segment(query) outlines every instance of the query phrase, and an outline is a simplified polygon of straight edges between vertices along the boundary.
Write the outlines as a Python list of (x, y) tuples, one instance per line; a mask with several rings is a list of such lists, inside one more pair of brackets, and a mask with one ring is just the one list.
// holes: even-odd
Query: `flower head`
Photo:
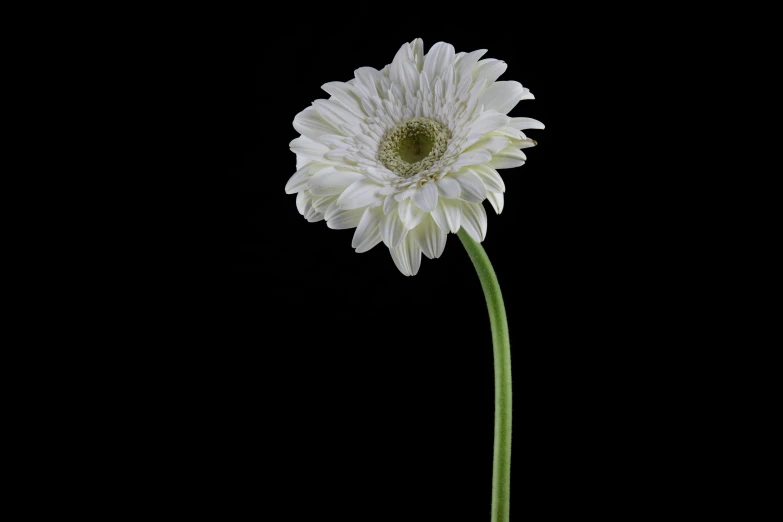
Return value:
[(462, 227), (477, 241), (484, 241), (488, 219), (482, 203), (487, 198), (498, 214), (503, 210), (504, 182), (495, 170), (520, 166), (527, 159), (521, 150), (537, 143), (523, 135), (522, 130), (545, 128), (540, 122), (527, 118), (512, 118), (505, 115), (520, 101), (534, 96), (517, 81), (496, 81), (506, 68), (506, 63), (493, 59), (480, 60), (486, 50), (457, 54), (451, 44), (437, 42), (425, 56), (421, 38), (401, 46), (392, 63), (379, 71), (368, 66), (355, 70), (355, 78), (345, 83), (335, 81), (321, 86), (332, 97), (318, 100), (296, 116), (292, 125), (302, 135), (289, 144), (297, 156), (297, 170), (286, 186), (286, 193), (297, 193), (296, 207), (310, 223), (324, 219), (330, 229), (356, 228), (351, 244), (360, 254), (383, 242), (389, 249), (396, 266), (405, 276), (418, 273), (422, 253), (431, 259), (441, 256), (448, 232), (457, 233)]

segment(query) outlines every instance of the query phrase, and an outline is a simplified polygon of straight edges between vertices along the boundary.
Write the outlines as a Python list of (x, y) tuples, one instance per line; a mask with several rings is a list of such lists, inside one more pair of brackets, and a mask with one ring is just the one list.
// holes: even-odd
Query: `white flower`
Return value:
[(452, 44), (437, 42), (425, 56), (421, 38), (402, 46), (391, 63), (379, 71), (370, 67), (359, 68), (350, 82), (331, 82), (321, 86), (332, 97), (318, 100), (296, 116), (292, 125), (302, 135), (289, 144), (297, 156), (297, 170), (285, 187), (288, 194), (297, 193), (297, 209), (310, 223), (325, 219), (330, 229), (356, 228), (351, 245), (361, 254), (383, 241), (399, 270), (407, 276), (418, 273), (422, 253), (430, 259), (441, 256), (448, 232), (457, 233), (461, 227), (477, 241), (484, 240), (488, 220), (482, 202), (488, 198), (498, 215), (503, 209), (504, 182), (495, 170), (520, 166), (527, 160), (521, 149), (536, 145), (520, 131), (545, 128), (540, 122), (527, 118), (511, 118), (505, 115), (520, 101), (534, 96), (517, 81), (495, 81), (506, 69), (506, 63), (493, 59), (478, 60), (487, 50), (456, 54)]

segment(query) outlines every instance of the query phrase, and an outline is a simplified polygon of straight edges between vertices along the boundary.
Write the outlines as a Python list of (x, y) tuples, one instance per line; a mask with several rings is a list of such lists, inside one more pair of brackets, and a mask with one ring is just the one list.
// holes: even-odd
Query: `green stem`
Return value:
[(495, 380), (495, 426), (492, 495), (492, 515), (491, 522), (509, 522), (509, 517), (512, 399), (511, 366), (510, 347), (507, 320), (501, 292), (496, 276), (488, 257), (481, 244), (472, 239), (462, 228), (458, 234), (477, 271), (485, 296), (490, 319), (493, 344)]

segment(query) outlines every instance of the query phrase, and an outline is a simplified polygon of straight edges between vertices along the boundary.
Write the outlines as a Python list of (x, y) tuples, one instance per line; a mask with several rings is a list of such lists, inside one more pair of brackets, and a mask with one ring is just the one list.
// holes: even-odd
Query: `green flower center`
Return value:
[(385, 166), (403, 178), (408, 178), (434, 165), (446, 150), (451, 134), (445, 126), (433, 120), (417, 117), (395, 126), (386, 133), (379, 149), (379, 158)]

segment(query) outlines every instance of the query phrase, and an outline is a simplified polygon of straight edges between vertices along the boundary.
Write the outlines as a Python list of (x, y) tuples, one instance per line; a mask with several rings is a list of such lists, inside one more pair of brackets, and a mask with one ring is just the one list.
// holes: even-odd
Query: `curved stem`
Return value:
[(481, 244), (472, 239), (462, 228), (458, 234), (478, 274), (485, 296), (490, 319), (493, 344), (495, 380), (495, 426), (492, 495), (492, 515), (491, 522), (509, 522), (511, 437), (512, 401), (511, 366), (510, 347), (506, 315), (501, 292), (496, 276), (488, 257)]

